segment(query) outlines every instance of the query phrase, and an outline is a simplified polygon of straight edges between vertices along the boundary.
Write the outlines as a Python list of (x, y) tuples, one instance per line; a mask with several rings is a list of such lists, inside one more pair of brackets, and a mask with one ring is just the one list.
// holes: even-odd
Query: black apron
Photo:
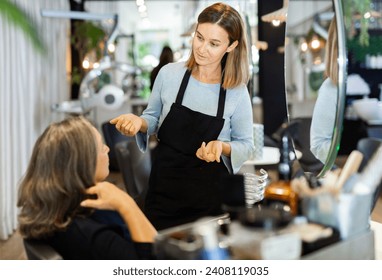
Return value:
[(145, 213), (156, 229), (159, 230), (194, 221), (205, 216), (213, 216), (222, 214), (219, 186), (219, 176), (229, 173), (223, 162), (207, 162), (197, 158), (196, 152), (203, 142), (207, 143), (218, 138), (224, 124), (223, 118), (226, 90), (220, 87), (218, 108), (216, 117), (194, 111), (182, 105), (183, 98), (191, 73), (188, 69), (184, 76), (176, 99), (158, 131), (158, 144), (151, 172), (148, 191), (145, 204)]

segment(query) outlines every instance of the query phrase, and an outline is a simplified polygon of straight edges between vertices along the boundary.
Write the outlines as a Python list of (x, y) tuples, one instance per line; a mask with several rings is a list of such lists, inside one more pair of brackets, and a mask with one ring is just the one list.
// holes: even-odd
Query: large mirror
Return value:
[[(308, 124), (304, 126), (303, 134), (306, 134), (307, 146), (304, 152), (312, 155), (313, 159), (317, 162), (319, 169), (312, 172), (319, 177), (324, 176), (327, 171), (331, 169), (336, 159), (340, 143), (345, 104), (346, 80), (346, 61), (345, 27), (341, 0), (309, 1), (289, 0), (286, 27), (285, 56), (285, 80), (288, 109), (288, 118), (291, 124), (295, 119), (303, 120)], [(313, 170), (305, 170), (310, 172)]]

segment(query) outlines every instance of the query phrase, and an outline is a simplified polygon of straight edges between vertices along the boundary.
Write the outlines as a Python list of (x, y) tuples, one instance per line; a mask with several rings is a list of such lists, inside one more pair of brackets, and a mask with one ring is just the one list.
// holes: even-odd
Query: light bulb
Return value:
[(311, 48), (316, 50), (316, 49), (320, 48), (320, 41), (316, 38), (318, 37), (314, 37), (310, 44)]
[(108, 51), (112, 53), (114, 53), (116, 48), (114, 44), (109, 44), (108, 47)]
[(302, 42), (304, 43), (301, 43), (300, 48), (302, 52), (306, 52), (308, 49), (308, 44), (306, 42)]
[(272, 25), (276, 27), (280, 26), (281, 22), (280, 20), (272, 20)]
[(82, 63), (82, 67), (85, 69), (89, 69), (90, 65), (90, 62), (86, 59), (84, 59)]

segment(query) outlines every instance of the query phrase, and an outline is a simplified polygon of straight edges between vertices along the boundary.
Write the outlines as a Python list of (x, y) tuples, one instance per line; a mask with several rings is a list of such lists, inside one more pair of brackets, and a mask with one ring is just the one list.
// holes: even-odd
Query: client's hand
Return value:
[(81, 202), (81, 206), (99, 209), (109, 210), (113, 210), (118, 211), (132, 199), (128, 194), (116, 186), (111, 183), (107, 182), (101, 182), (86, 190), (87, 194), (97, 195), (97, 199), (87, 199)]
[(87, 199), (81, 202), (81, 206), (99, 209), (118, 211), (128, 227), (133, 241), (140, 242), (154, 242), (154, 237), (158, 233), (131, 197), (125, 192), (109, 182), (101, 182), (86, 190), (87, 194), (97, 195), (97, 199)]

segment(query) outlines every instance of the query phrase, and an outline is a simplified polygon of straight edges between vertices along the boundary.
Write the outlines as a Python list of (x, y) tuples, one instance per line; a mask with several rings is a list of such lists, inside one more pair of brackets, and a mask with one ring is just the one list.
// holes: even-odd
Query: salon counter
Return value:
[(316, 251), (303, 257), (302, 259), (321, 260), (382, 260), (382, 224), (374, 221), (370, 221), (370, 230), (358, 235), (348, 239), (329, 246)]
[[(382, 224), (374, 221), (370, 221), (370, 227), (361, 232), (343, 240), (325, 246), (319, 245), (322, 248), (314, 250), (299, 257), (299, 246), (295, 246), (299, 241), (296, 232), (284, 231), (274, 235), (269, 235), (269, 232), (258, 230), (255, 235), (253, 228), (244, 227), (237, 221), (230, 221), (229, 223), (231, 254), (232, 259), (289, 259), (314, 260), (382, 260)], [(197, 251), (201, 248), (194, 230), (198, 228), (198, 224), (187, 224), (160, 232), (157, 238), (156, 247), (161, 259), (167, 259), (170, 255), (170, 259), (195, 259), (198, 255)], [(212, 222), (220, 220), (218, 224), (226, 224), (229, 219), (216, 217), (210, 221)], [(191, 243), (188, 238), (183, 238), (188, 235), (192, 236), (196, 239)]]
[(370, 222), (371, 230), (374, 231), (374, 241), (375, 255), (375, 259), (378, 260), (382, 260), (382, 224), (378, 222), (372, 221)]

